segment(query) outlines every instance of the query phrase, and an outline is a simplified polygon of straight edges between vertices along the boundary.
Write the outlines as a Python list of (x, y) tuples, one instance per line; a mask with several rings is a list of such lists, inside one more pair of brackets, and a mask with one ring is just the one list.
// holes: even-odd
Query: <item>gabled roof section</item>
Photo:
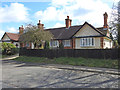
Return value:
[(19, 34), (12, 33), (6, 32), (5, 33), (2, 38), (2, 40), (4, 36), (7, 35), (8, 36), (10, 40), (17, 41), (18, 41), (19, 37)]
[(77, 32), (81, 26), (82, 25), (75, 25), (77, 26), (72, 26), (68, 28), (64, 27), (58, 28), (46, 29), (47, 30), (48, 30), (53, 34), (55, 39), (70, 39), (73, 35), (73, 34)]
[(96, 31), (102, 35), (104, 35), (104, 33), (100, 30), (99, 30), (87, 22), (84, 22), (87, 24), (91, 27)]
[[(83, 26), (87, 24), (88, 25), (92, 28), (97, 32), (101, 35), (99, 36), (106, 36), (107, 32), (107, 30), (102, 30), (105, 28), (102, 27), (96, 28), (87, 22), (86, 22), (82, 25), (71, 26), (68, 28), (64, 27), (56, 28), (46, 29), (44, 30), (49, 31), (53, 34), (54, 38), (55, 39), (60, 40), (64, 39), (62, 40), (66, 39), (70, 39), (73, 38), (76, 33), (81, 30), (81, 28), (85, 27)], [(9, 40), (18, 41), (19, 40), (19, 36), (21, 35), (13, 33), (5, 32), (5, 33), (2, 38), (2, 40), (4, 36), (6, 35), (11, 39)]]
[(105, 35), (106, 35), (108, 30), (104, 30), (104, 27), (97, 27), (99, 28), (95, 28), (97, 29), (103, 33)]
[(93, 26), (87, 22), (85, 22), (79, 29), (78, 31), (77, 29), (77, 31), (73, 36), (80, 30), (82, 29), (80, 28), (83, 28), (86, 24), (90, 26), (92, 28), (99, 33), (100, 33), (100, 37), (101, 35), (104, 36), (106, 35), (101, 31)]
[(54, 39), (59, 39), (57, 40), (62, 39), (70, 39), (80, 30), (81, 30), (82, 27), (87, 24), (88, 25), (100, 34), (100, 36), (106, 36), (106, 34), (107, 30), (103, 30), (103, 27), (97, 28), (96, 28), (87, 22), (86, 22), (82, 25), (80, 25), (72, 26), (68, 28), (64, 27), (58, 28), (44, 29), (49, 31), (54, 35)]

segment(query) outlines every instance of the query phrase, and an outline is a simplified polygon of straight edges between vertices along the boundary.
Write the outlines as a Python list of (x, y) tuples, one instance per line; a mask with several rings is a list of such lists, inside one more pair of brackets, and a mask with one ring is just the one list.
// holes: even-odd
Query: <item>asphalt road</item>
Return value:
[(31, 64), (31, 65), (23, 63), (19, 63), (11, 60), (3, 60), (2, 63), (2, 88), (118, 88), (118, 75), (106, 74), (102, 74), (98, 73), (78, 71), (70, 70), (61, 69), (51, 68), (42, 67), (39, 65)]

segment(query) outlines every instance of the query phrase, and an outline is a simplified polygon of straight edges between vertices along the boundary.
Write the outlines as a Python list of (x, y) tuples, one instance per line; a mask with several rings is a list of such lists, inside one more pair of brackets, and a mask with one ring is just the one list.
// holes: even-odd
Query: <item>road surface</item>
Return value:
[(86, 72), (80, 71), (68, 70), (62, 69), (50, 68), (42, 67), (39, 65), (34, 65), (30, 64), (30, 65), (25, 63), (21, 63), (10, 60), (2, 60), (2, 88), (118, 88), (118, 75), (107, 74), (103, 74), (92, 72)]

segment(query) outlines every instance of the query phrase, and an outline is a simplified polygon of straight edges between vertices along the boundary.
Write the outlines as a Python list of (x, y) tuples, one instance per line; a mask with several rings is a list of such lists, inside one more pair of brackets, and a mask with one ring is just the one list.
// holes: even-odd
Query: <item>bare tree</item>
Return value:
[(116, 6), (113, 6), (112, 17), (111, 15), (110, 25), (110, 29), (111, 35), (113, 39), (116, 43), (117, 47), (119, 43), (120, 46), (120, 0)]
[(118, 3), (118, 27), (117, 25), (118, 33), (118, 43), (120, 46), (120, 0)]

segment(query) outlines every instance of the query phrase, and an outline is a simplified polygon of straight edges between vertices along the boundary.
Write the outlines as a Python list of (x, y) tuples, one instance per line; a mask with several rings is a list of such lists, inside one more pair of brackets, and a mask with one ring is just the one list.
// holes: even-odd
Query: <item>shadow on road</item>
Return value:
[[(98, 77), (96, 76), (100, 74), (98, 73), (91, 73), (88, 75), (85, 74), (85, 76), (81, 71), (82, 75), (81, 73), (82, 76), (78, 75), (78, 72), (77, 74), (74, 70), (74, 72), (71, 70), (65, 72), (65, 70), (57, 71), (59, 70), (53, 71), (55, 70), (51, 71), (50, 71), (49, 75), (43, 77), (42, 80), (38, 80), (39, 85), (33, 88), (40, 88), (49, 87), (47, 88), (51, 87), (55, 87), (59, 88), (60, 87), (65, 88), (63, 87), (67, 88), (71, 87), (68, 85), (73, 85), (75, 89), (76, 88), (87, 88), (96, 87), (100, 87), (105, 84), (107, 88), (110, 88), (106, 85), (112, 82), (114, 83), (115, 82), (119, 80), (120, 80), (120, 78), (112, 78), (105, 80), (101, 81), (101, 80), (97, 82), (93, 82), (93, 81), (88, 82), (87, 80), (92, 79), (90, 80), (95, 80), (93, 79)], [(37, 66), (44, 65), (46, 64), (33, 63), (30, 63), (26, 62), (28, 63), (18, 61), (10, 60), (2, 60), (2, 64), (14, 64), (18, 65), (14, 67), (26, 67), (35, 66), (33, 67)], [(112, 85), (111, 83), (110, 85)], [(63, 86), (64, 85), (66, 86)]]

